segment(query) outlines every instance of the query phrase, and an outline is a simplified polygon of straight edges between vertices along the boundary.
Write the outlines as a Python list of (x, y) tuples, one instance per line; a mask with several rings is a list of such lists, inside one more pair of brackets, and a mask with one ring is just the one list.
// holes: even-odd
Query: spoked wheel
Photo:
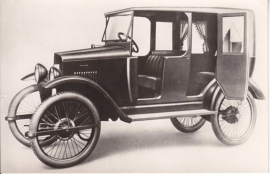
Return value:
[(212, 116), (211, 121), (214, 132), (218, 139), (225, 144), (230, 145), (236, 145), (240, 144), (244, 142), (248, 139), (252, 132), (254, 128), (256, 121), (256, 106), (252, 96), (249, 92), (247, 97), (244, 101), (234, 100), (227, 100), (222, 93), (216, 103), (216, 110), (218, 110), (217, 116)]
[[(41, 102), (40, 95), (37, 85), (32, 85), (30, 86), (25, 88), (18, 93), (16, 95), (11, 102), (11, 103), (9, 107), (8, 117), (19, 117), (23, 118), (24, 116), (24, 119), (22, 119), (11, 121), (8, 122), (12, 133), (17, 140), (26, 146), (30, 147), (30, 145), (29, 141), (27, 137), (25, 137), (25, 133), (29, 131), (30, 120), (33, 114)], [(45, 140), (42, 144), (46, 145), (52, 143), (53, 139), (52, 140), (50, 136), (46, 136)]]
[(175, 128), (182, 132), (186, 133), (190, 133), (194, 132), (198, 130), (204, 125), (206, 120), (201, 117), (202, 116), (196, 115), (194, 116), (181, 117), (175, 118), (171, 118), (171, 121)]
[[(69, 167), (78, 164), (88, 157), (95, 147), (99, 137), (100, 131), (100, 121), (97, 110), (91, 101), (78, 93), (70, 92), (62, 92), (51, 97), (42, 103), (35, 113), (32, 119), (29, 131), (29, 135), (34, 135), (30, 139), (31, 146), (38, 158), (44, 163), (52, 167), (60, 168)], [(45, 146), (41, 146), (41, 142), (43, 141), (45, 135), (51, 135), (57, 137), (56, 141), (50, 145)]]

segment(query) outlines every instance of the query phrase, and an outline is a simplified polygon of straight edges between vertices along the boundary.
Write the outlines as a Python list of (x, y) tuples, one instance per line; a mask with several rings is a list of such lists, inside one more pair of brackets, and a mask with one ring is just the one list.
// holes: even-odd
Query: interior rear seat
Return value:
[[(196, 73), (195, 80), (196, 78), (197, 83), (207, 85), (209, 82), (210, 84), (210, 81), (214, 79), (215, 73), (212, 71), (216, 71), (214, 69), (210, 70), (208, 67), (208, 71), (203, 71)], [(216, 61), (217, 57), (215, 56), (211, 57), (209, 57), (212, 63), (212, 68), (213, 66), (213, 64), (215, 68), (216, 64)], [(208, 64), (210, 64), (209, 62), (208, 60)], [(208, 54), (207, 56), (209, 56)]]
[(198, 84), (206, 84), (210, 83), (210, 81), (214, 79), (214, 72), (199, 72), (197, 73), (195, 78)]

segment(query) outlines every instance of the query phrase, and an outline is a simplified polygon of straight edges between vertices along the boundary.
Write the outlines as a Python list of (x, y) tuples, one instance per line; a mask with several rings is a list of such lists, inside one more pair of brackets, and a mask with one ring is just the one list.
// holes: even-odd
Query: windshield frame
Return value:
[(123, 33), (127, 36), (129, 36), (130, 33), (131, 40), (133, 38), (133, 34), (132, 30), (133, 26), (134, 15), (134, 11), (130, 11), (132, 12), (126, 12), (118, 13), (107, 15), (105, 15), (106, 23), (106, 24), (103, 34), (101, 42), (102, 40), (102, 42), (115, 41), (127, 41), (128, 37), (126, 37), (126, 38), (122, 40), (118, 39), (107, 40), (106, 37), (106, 33), (110, 18), (112, 17), (123, 16), (131, 16), (129, 25), (128, 29), (126, 33)]

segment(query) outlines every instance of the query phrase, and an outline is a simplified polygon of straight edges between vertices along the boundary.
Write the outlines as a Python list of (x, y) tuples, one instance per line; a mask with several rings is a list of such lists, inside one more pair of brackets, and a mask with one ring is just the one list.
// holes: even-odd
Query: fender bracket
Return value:
[(28, 114), (24, 115), (20, 115), (9, 117), (11, 116), (7, 117), (9, 116), (5, 117), (6, 122), (7, 121), (11, 121), (25, 119), (30, 119), (32, 116), (32, 114)]

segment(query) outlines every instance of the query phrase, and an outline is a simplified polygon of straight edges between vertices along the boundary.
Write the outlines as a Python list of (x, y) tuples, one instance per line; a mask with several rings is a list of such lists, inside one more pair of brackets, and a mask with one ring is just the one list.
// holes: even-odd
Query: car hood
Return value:
[(129, 52), (125, 47), (119, 46), (104, 46), (100, 47), (92, 48), (78, 50), (62, 52), (55, 53), (55, 57), (61, 57), (61, 59), (63, 62), (76, 61), (80, 61), (92, 59), (103, 58), (113, 58), (117, 57), (118, 58), (123, 57), (127, 57), (129, 56)]

